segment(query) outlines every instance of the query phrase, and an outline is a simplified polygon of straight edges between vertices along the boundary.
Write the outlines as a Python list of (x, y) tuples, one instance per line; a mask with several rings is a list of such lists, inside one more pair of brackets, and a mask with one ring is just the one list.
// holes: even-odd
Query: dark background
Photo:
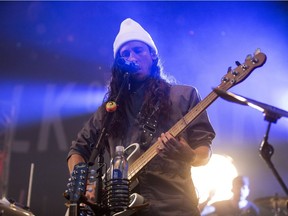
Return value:
[[(151, 34), (157, 46), (166, 71), (171, 74), (181, 83), (196, 86), (203, 98), (211, 92), (212, 88), (220, 84), (222, 76), (226, 73), (229, 66), (236, 67), (235, 61), (244, 62), (247, 54), (252, 54), (259, 47), (267, 56), (267, 61), (262, 67), (257, 69), (242, 83), (234, 87), (230, 91), (288, 111), (287, 51), (288, 47), (288, 2), (274, 2), (186, 1), (181, 2), (165, 1), (116, 2), (112, 1), (102, 2), (93, 1), (83, 2), (55, 1), (9, 2), (1, 1), (0, 6), (0, 99), (2, 116), (6, 116), (8, 120), (4, 122), (6, 142), (11, 148), (8, 185), (6, 196), (22, 203), (26, 203), (31, 162), (35, 164), (31, 201), (31, 209), (34, 214), (43, 216), (64, 214), (66, 201), (62, 196), (68, 180), (66, 157), (70, 143), (82, 126), (102, 100), (109, 74), (109, 69), (113, 60), (112, 45), (122, 20), (128, 17), (135, 19)], [(258, 149), (265, 133), (268, 122), (264, 120), (263, 114), (253, 108), (228, 102), (219, 97), (207, 110), (217, 134), (213, 145), (214, 153), (231, 156), (238, 171), (251, 177), (251, 199), (276, 195), (285, 196), (283, 189), (269, 168), (260, 157)], [(275, 149), (272, 161), (284, 182), (288, 183), (288, 165), (287, 161), (288, 145), (288, 118), (280, 118), (271, 128), (268, 141)]]

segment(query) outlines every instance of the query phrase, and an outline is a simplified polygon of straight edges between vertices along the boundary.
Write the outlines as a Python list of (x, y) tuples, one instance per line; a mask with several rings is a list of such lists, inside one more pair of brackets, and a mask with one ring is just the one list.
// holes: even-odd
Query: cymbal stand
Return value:
[(264, 112), (266, 122), (267, 121), (268, 121), (268, 125), (263, 141), (262, 141), (259, 149), (260, 155), (271, 169), (276, 178), (283, 189), (286, 195), (288, 196), (288, 191), (287, 187), (276, 169), (271, 160), (272, 155), (274, 154), (274, 150), (273, 146), (269, 144), (268, 139), (269, 134), (271, 126), (272, 123), (276, 123), (277, 121), (281, 116), (278, 115), (278, 114), (271, 112)]

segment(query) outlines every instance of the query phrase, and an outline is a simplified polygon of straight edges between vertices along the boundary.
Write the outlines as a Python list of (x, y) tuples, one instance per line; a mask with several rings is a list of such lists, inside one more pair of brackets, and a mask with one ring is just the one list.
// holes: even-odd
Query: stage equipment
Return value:
[(34, 214), (31, 214), (33, 213), (28, 210), (30, 209), (23, 206), (21, 206), (15, 202), (11, 200), (10, 201), (5, 198), (2, 198), (0, 201), (0, 216), (34, 216)]
[(260, 155), (271, 169), (276, 178), (283, 189), (286, 195), (288, 196), (288, 189), (271, 160), (271, 158), (274, 152), (274, 149), (272, 145), (268, 142), (268, 138), (272, 122), (276, 124), (277, 120), (281, 118), (282, 117), (287, 117), (288, 119), (288, 112), (270, 105), (250, 99), (246, 97), (229, 92), (221, 90), (217, 88), (214, 88), (214, 90), (219, 96), (228, 101), (236, 103), (243, 105), (247, 105), (256, 109), (264, 113), (264, 119), (269, 122), (268, 123), (267, 129), (262, 142), (259, 149)]
[(263, 212), (263, 214), (267, 213), (267, 215), (280, 216), (286, 216), (288, 215), (288, 211), (287, 207), (288, 203), (288, 197), (279, 197), (278, 194), (275, 194), (275, 196), (272, 196), (255, 199), (254, 202)]

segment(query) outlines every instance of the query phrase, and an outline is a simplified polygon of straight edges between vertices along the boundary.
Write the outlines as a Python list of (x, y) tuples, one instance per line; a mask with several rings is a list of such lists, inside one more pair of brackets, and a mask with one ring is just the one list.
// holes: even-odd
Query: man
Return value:
[[(167, 131), (200, 101), (200, 96), (194, 87), (172, 84), (165, 78), (158, 55), (158, 50), (153, 40), (148, 32), (134, 20), (127, 18), (121, 24), (119, 32), (115, 39), (113, 46), (114, 56), (114, 63), (112, 67), (112, 75), (106, 96), (103, 103), (79, 133), (76, 140), (72, 144), (68, 157), (68, 163), (69, 171), (72, 172), (74, 166), (80, 162), (88, 162), (93, 148), (99, 137), (99, 133), (103, 127), (107, 113), (107, 105), (119, 98), (116, 106), (108, 106), (108, 112), (114, 111), (113, 119), (109, 123), (104, 141), (105, 146), (111, 157), (114, 155), (115, 145), (122, 145), (126, 147), (133, 143), (139, 143), (141, 152), (145, 152), (153, 144), (157, 141), (162, 145), (157, 146), (157, 153), (139, 174), (138, 179), (139, 183), (135, 190), (150, 204), (146, 207), (141, 209), (135, 214), (146, 216), (178, 216), (199, 216), (198, 201), (191, 177), (191, 166), (205, 165), (209, 161), (211, 154), (211, 144), (215, 134), (205, 110), (178, 136), (174, 137)], [(127, 85), (122, 86), (125, 81), (128, 73)]]
[(219, 201), (212, 204), (206, 209), (209, 209), (209, 214), (205, 213), (201, 214), (203, 215), (216, 216), (255, 216), (259, 215), (259, 210), (257, 206), (253, 203), (251, 201), (247, 200), (247, 198), (250, 192), (249, 185), (249, 178), (246, 176), (238, 176), (233, 179), (232, 186), (232, 191), (233, 195), (231, 199), (227, 200)]

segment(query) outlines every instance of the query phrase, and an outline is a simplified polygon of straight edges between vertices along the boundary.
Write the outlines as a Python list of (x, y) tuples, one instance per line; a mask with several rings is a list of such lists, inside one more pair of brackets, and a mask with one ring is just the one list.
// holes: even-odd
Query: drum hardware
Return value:
[(278, 194), (275, 194), (275, 196), (271, 196), (255, 199), (254, 202), (257, 206), (266, 210), (271, 214), (272, 212), (273, 216), (287, 216), (288, 214), (288, 206), (287, 208), (288, 202), (288, 197), (279, 197)]
[(31, 210), (27, 207), (15, 202), (15, 201), (9, 199), (3, 198), (0, 201), (0, 216), (36, 216), (31, 212), (29, 211)]
[(32, 163), (31, 166), (30, 171), (29, 186), (28, 191), (27, 204), (26, 206), (16, 202), (16, 201), (12, 199), (8, 199), (5, 197), (3, 197), (0, 201), (0, 216), (35, 216), (30, 210), (30, 202), (31, 198), (32, 184), (34, 169), (34, 163)]

